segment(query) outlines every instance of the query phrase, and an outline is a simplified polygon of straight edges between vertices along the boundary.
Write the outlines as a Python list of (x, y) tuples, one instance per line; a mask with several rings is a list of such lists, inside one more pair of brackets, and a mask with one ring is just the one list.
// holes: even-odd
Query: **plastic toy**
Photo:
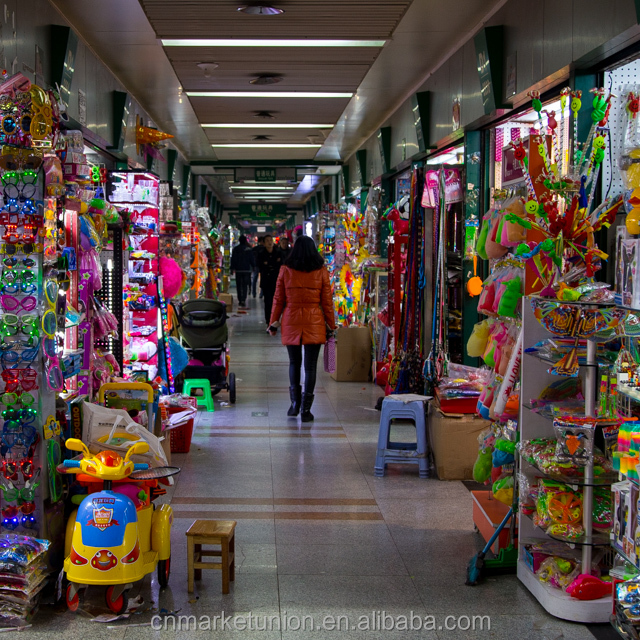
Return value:
[(566, 592), (573, 597), (580, 600), (595, 600), (610, 595), (612, 591), (612, 583), (603, 581), (602, 579), (586, 574), (581, 574), (567, 587)]
[(488, 319), (475, 324), (472, 333), (467, 343), (467, 352), (470, 357), (481, 357), (485, 351), (491, 328), (491, 323)]
[(149, 466), (145, 463), (135, 464), (131, 459), (132, 455), (148, 452), (147, 442), (137, 442), (130, 447), (124, 458), (115, 452), (106, 450), (92, 456), (84, 443), (76, 439), (68, 439), (65, 444), (69, 450), (82, 452), (83, 456), (81, 460), (64, 460), (66, 472), (78, 473), (78, 481), (91, 487), (102, 484), (102, 490), (88, 495), (71, 515), (66, 526), (64, 571), (69, 584), (66, 591), (66, 600), (69, 610), (76, 611), (79, 605), (79, 592), (89, 585), (107, 585), (106, 603), (110, 610), (117, 614), (125, 612), (128, 601), (127, 594), (133, 583), (157, 569), (159, 586), (166, 587), (169, 578), (171, 553), (170, 536), (173, 513), (169, 504), (154, 510), (147, 491), (141, 490), (136, 494), (138, 505), (126, 494), (113, 490), (114, 483), (122, 483), (126, 486), (136, 482), (135, 472), (145, 471)]

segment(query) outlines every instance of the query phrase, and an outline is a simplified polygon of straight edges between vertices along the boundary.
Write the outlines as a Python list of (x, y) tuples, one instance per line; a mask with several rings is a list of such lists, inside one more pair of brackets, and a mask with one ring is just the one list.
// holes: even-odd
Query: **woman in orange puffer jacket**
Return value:
[[(335, 330), (334, 306), (328, 272), (313, 240), (306, 236), (300, 236), (295, 242), (294, 246), (279, 273), (270, 321), (269, 332), (272, 336), (276, 336), (277, 327), (281, 323), (283, 345), (287, 347), (290, 363), (289, 370), (291, 406), (287, 412), (287, 416), (297, 416), (302, 407), (301, 422), (308, 422), (314, 419), (310, 411), (314, 398), (317, 364), (321, 345), (326, 341), (327, 328)], [(301, 380), (301, 367), (303, 359), (303, 345), (304, 351), (305, 387), (302, 395)]]

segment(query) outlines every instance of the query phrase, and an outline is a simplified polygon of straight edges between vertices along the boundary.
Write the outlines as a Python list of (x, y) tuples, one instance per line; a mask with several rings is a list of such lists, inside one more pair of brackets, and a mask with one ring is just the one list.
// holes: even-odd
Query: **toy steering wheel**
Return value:
[(549, 515), (553, 522), (559, 524), (575, 524), (580, 522), (582, 515), (582, 501), (573, 492), (560, 492), (549, 498), (547, 507)]

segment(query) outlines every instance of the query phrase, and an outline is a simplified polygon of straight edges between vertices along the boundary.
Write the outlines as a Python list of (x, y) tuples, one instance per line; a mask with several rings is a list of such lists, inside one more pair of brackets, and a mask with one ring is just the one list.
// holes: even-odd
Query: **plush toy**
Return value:
[(478, 455), (473, 467), (473, 477), (474, 481), (483, 484), (488, 481), (491, 475), (492, 461), (492, 453), (490, 449), (480, 449)]
[(467, 343), (467, 352), (470, 357), (481, 357), (486, 348), (487, 342), (491, 328), (491, 322), (487, 319), (475, 324), (471, 335)]
[(159, 261), (159, 272), (163, 279), (163, 294), (165, 299), (167, 300), (172, 298), (178, 294), (182, 286), (183, 280), (183, 275), (182, 270), (176, 261), (171, 258), (165, 257), (161, 257)]
[(520, 277), (517, 277), (503, 283), (506, 288), (500, 297), (498, 308), (498, 314), (504, 316), (515, 317), (519, 302), (522, 297), (522, 282)]
[[(520, 243), (526, 241), (527, 231), (526, 227), (509, 220), (505, 218), (501, 244), (508, 247), (512, 247), (516, 246)], [(526, 216), (524, 205), (520, 199), (516, 199), (505, 208), (505, 214), (513, 214), (519, 218), (524, 219)]]

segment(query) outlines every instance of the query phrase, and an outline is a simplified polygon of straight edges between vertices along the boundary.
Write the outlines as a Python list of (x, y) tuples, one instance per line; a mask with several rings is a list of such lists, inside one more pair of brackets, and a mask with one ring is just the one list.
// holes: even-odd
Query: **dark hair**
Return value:
[(299, 236), (296, 241), (284, 265), (298, 271), (307, 272), (311, 272), (320, 269), (324, 264), (324, 259), (320, 254), (313, 239), (307, 236)]
[(239, 244), (242, 245), (248, 244), (248, 241), (246, 236), (245, 235), (241, 235), (239, 238)]
[(265, 242), (267, 238), (269, 238), (273, 239), (272, 235), (270, 234), (268, 234), (263, 237), (263, 239)]
[(264, 243), (265, 239), (265, 236), (262, 236), (258, 238), (258, 243)]

